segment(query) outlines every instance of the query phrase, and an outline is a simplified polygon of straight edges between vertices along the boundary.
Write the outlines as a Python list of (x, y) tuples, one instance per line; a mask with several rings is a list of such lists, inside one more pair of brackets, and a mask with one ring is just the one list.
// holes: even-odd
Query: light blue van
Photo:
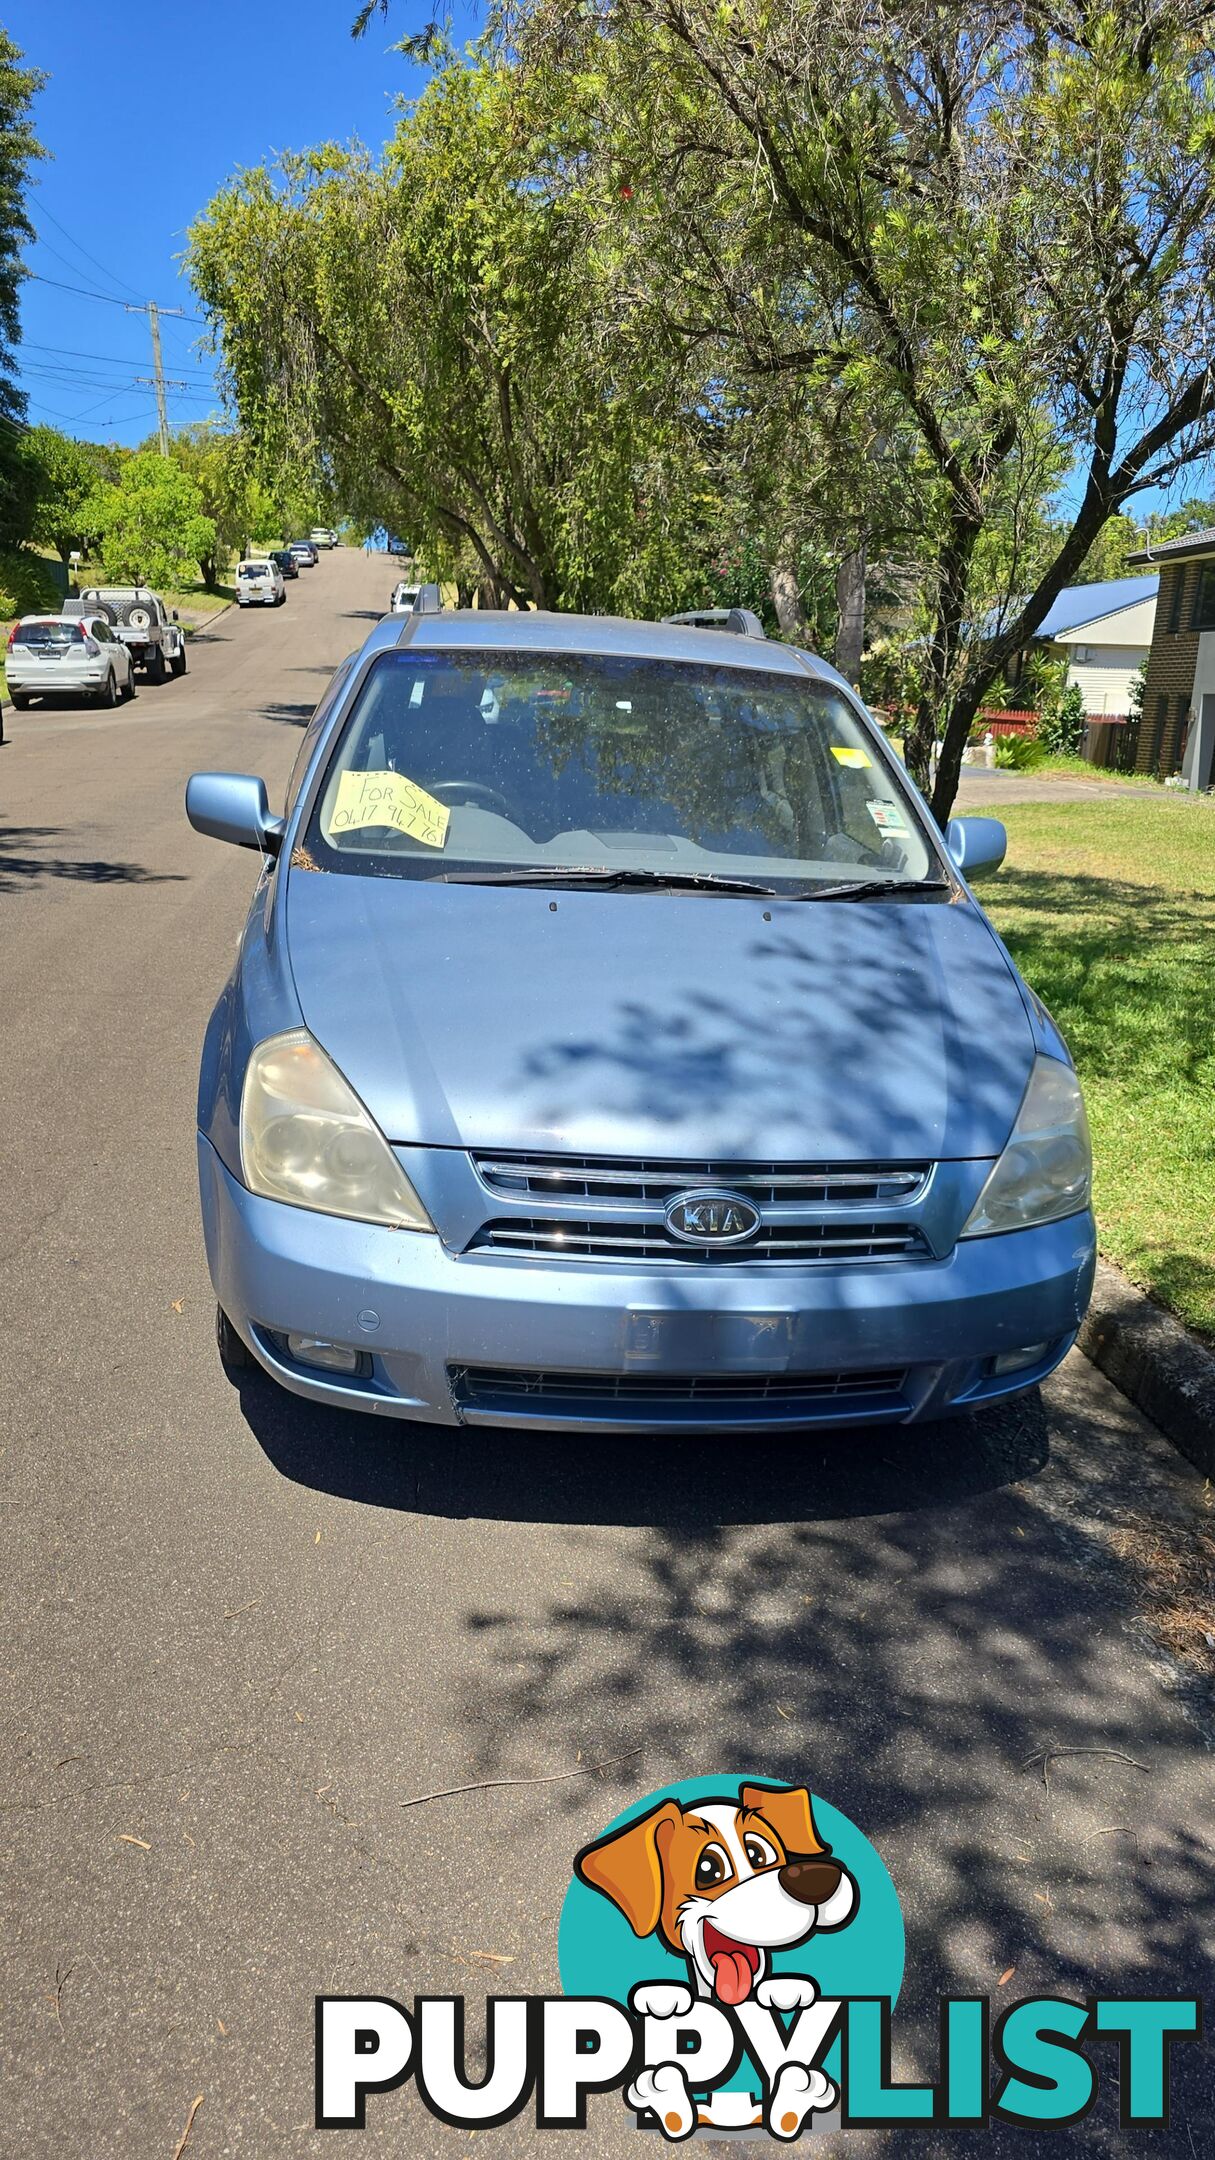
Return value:
[(698, 1432), (921, 1420), (1018, 1393), (1051, 1371), (1072, 1344), (1090, 1295), (1095, 1250), (1085, 1109), (1065, 1044), (972, 896), (967, 880), (1003, 860), (1004, 829), (990, 820), (956, 819), (943, 839), (878, 731), (843, 680), (821, 660), (771, 641), (741, 612), (720, 627), (472, 610), (384, 619), (334, 677), (303, 738), (280, 819), (254, 777), (199, 773), (186, 792), (193, 826), (264, 855), (237, 962), (206, 1030), (197, 1119), (202, 1208), (222, 1355), (314, 1400), (437, 1424)]

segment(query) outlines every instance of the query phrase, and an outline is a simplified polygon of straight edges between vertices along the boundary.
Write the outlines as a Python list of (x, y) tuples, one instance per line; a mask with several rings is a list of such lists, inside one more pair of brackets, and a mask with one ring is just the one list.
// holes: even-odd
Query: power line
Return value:
[[(46, 277), (34, 271), (26, 270), (25, 276), (32, 281), (39, 282), (97, 301), (126, 308), (129, 304), (110, 295), (95, 292)], [(181, 309), (172, 310), (185, 320), (199, 323), (202, 327), (206, 327), (204, 320)]]
[[(86, 359), (126, 366), (130, 364), (129, 359), (123, 356), (98, 354), (87, 350), (49, 345), (22, 338), (20, 350), (56, 354), (66, 357)], [(203, 369), (195, 368), (186, 370), (200, 379), (211, 380), (210, 371)]]
[(42, 201), (41, 197), (32, 191), (34, 200), (39, 206), (43, 213), (85, 260), (91, 263), (109, 282), (118, 286), (133, 297), (138, 297), (133, 288), (104, 265), (75, 239)]

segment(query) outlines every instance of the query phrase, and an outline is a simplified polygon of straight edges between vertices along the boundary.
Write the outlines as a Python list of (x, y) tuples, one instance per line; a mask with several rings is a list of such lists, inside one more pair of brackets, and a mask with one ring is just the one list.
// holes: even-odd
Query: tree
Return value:
[(45, 155), (33, 132), (30, 115), (33, 98), (46, 80), (40, 72), (22, 67), (22, 54), (7, 32), (0, 29), (0, 545), (12, 545), (27, 538), (37, 489), (37, 466), (25, 451), (22, 439), (28, 402), (14, 381), (15, 346), (19, 339), (19, 295), (23, 271), (19, 250), (36, 236), (24, 206), (30, 166)]
[(72, 551), (85, 549), (96, 536), (88, 521), (103, 476), (96, 447), (72, 438), (53, 428), (41, 425), (29, 431), (24, 447), (36, 470), (38, 487), (29, 537), (54, 547), (66, 569)]
[(629, 294), (616, 279), (612, 252), (572, 198), (563, 178), (559, 114), (537, 137), (513, 66), (488, 58), (465, 65), (440, 50), (434, 80), (404, 117), (382, 162), (330, 146), (241, 177), (218, 196), (190, 234), (191, 274), (215, 329), (240, 422), (277, 494), (340, 502), (356, 519), (408, 533), (434, 575), (475, 579), (496, 601), (561, 607), (679, 603), (697, 571), (711, 517), (712, 418), (694, 396), (685, 400), (666, 353), (633, 336)]
[(172, 586), (182, 583), (197, 564), (215, 553), (215, 522), (203, 513), (201, 491), (173, 460), (152, 452), (139, 452), (126, 463), (120, 484), (104, 484), (85, 508), (90, 527), (97, 535), (106, 574), (116, 581)]
[(181, 427), (170, 439), (169, 457), (197, 490), (201, 512), (211, 527), (210, 543), (198, 561), (204, 584), (214, 588), (234, 552), (242, 552), (252, 536), (257, 502), (249, 451), (238, 434), (207, 421)]
[[(512, 48), (541, 80), (579, 84), (596, 142), (590, 179), (606, 205), (624, 173), (673, 333), (698, 342), (711, 332), (755, 370), (803, 374), (818, 395), (846, 386), (879, 411), (894, 406), (922, 494), (927, 626), (908, 759), (919, 781), (928, 784), (934, 737), (944, 739), (931, 800), (942, 819), (953, 802), (964, 744), (985, 693), (1077, 573), (1108, 519), (1215, 447), (1215, 123), (1209, 102), (1215, 11), (1207, 0), (776, 0), (618, 0), (602, 11), (562, 0), (523, 0), (510, 25)], [(994, 623), (977, 590), (985, 538), (1047, 456), (1072, 473), (1076, 500), (1028, 584), (1009, 584)], [(756, 306), (757, 289), (780, 305)]]

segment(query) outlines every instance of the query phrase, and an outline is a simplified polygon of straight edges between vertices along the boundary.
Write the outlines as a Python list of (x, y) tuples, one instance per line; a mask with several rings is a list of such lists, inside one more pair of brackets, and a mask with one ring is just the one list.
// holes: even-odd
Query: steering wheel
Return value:
[(445, 792), (458, 791), (457, 800), (466, 802), (473, 800), (488, 804), (514, 823), (510, 807), (503, 795), (491, 786), (473, 781), (453, 780), (427, 783), (427, 792), (441, 799)]

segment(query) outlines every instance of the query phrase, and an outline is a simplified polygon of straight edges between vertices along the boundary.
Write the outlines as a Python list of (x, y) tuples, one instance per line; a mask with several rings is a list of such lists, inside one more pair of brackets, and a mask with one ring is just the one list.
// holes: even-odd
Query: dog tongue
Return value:
[(750, 1991), (752, 1979), (752, 1964), (741, 1950), (728, 1951), (723, 1949), (713, 1954), (714, 1989), (717, 1996), (725, 2005), (736, 2006), (745, 2001)]

